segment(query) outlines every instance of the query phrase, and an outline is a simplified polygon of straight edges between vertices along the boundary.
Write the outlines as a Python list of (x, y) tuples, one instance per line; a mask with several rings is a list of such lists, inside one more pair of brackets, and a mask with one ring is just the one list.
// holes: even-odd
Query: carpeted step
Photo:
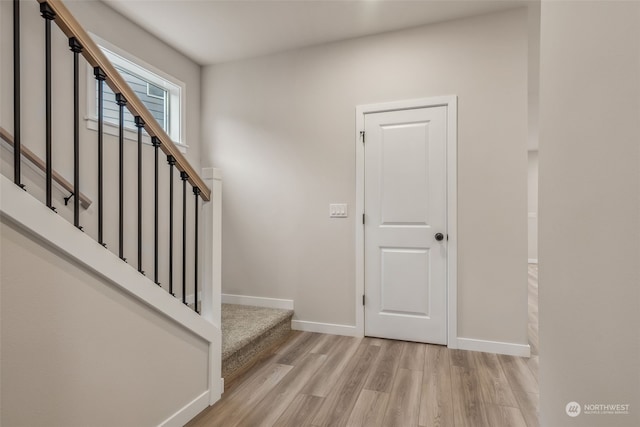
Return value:
[(277, 309), (229, 304), (222, 304), (222, 374), (226, 384), (246, 370), (259, 359), (261, 355), (286, 339), (291, 332), (291, 321), (293, 314), (292, 310)]

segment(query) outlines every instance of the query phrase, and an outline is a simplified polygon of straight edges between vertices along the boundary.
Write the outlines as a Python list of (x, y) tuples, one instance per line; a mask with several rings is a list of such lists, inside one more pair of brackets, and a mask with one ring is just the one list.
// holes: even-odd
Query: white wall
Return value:
[(110, 426), (134, 427), (158, 425), (207, 390), (208, 343), (94, 275), (28, 237), (3, 220), (0, 224), (1, 370), (1, 426), (53, 427)]
[[(541, 21), (540, 237), (540, 371), (541, 425), (552, 427), (640, 426), (640, 84), (640, 2), (593, 2), (543, 2)], [(580, 415), (572, 419), (565, 414), (565, 405), (572, 400), (582, 404), (630, 404), (631, 415)]]
[(529, 124), (528, 147), (530, 151), (538, 151), (539, 129), (539, 89), (540, 45), (540, 1), (529, 2), (528, 9), (528, 116)]
[[(200, 171), (200, 66), (196, 64), (99, 1), (70, 1), (65, 4), (87, 31), (94, 34), (186, 84), (186, 141), (189, 146), (186, 156), (196, 171)], [(40, 17), (39, 7), (37, 1), (21, 1), (22, 27), (22, 143), (44, 160), (45, 155), (44, 66), (44, 19)], [(52, 24), (53, 90), (53, 167), (69, 181), (73, 182), (72, 58), (67, 39), (56, 26)], [(81, 209), (81, 224), (86, 232), (97, 240), (97, 132), (88, 129), (82, 119), (80, 129), (81, 152), (81, 191), (94, 202), (87, 210)], [(13, 134), (12, 2), (2, 1), (0, 5), (1, 32), (0, 89), (0, 125)], [(105, 136), (104, 153), (105, 240), (109, 249), (118, 254), (118, 145), (116, 136)], [(124, 255), (130, 264), (137, 267), (137, 147), (135, 142), (127, 140), (125, 144), (125, 240)], [(153, 147), (146, 144), (143, 148), (144, 193), (143, 198), (143, 268), (149, 277), (153, 275)], [(161, 263), (159, 280), (166, 288), (168, 281), (168, 187), (169, 177), (166, 157), (160, 152), (160, 257)], [(23, 176), (29, 193), (44, 201), (45, 197), (44, 177), (34, 172), (27, 163), (23, 163)], [(179, 261), (181, 252), (182, 185), (176, 173), (175, 182), (176, 200), (174, 205), (176, 224), (174, 253)], [(64, 206), (63, 197), (69, 196), (54, 186), (53, 201), (60, 215), (72, 221), (73, 215), (72, 205)], [(80, 70), (80, 114), (83, 120), (87, 116), (86, 107), (86, 63), (82, 60)], [(0, 150), (2, 174), (13, 177), (13, 157), (3, 141)], [(192, 255), (193, 224), (189, 222), (187, 251), (189, 260)], [(189, 185), (187, 211), (188, 218), (193, 218), (193, 195)], [(187, 262), (187, 277), (193, 277), (193, 263)], [(181, 264), (177, 263), (175, 281), (180, 283)]]
[[(361, 214), (355, 211), (355, 107), (360, 104), (454, 94), (459, 96), (458, 202), (459, 216), (459, 299), (458, 314), (459, 336), (526, 344), (527, 166), (527, 11), (518, 10), (340, 42), (244, 61), (206, 67), (203, 73), (203, 135), (208, 144), (203, 147), (204, 161), (222, 169), (226, 178), (223, 205), (223, 293), (294, 299), (297, 320), (355, 325), (355, 228)], [(334, 202), (347, 202), (351, 210), (349, 219), (328, 219), (328, 204)]]
[(538, 177), (539, 173), (538, 170), (539, 166), (538, 155), (538, 151), (529, 151), (528, 154), (528, 215), (528, 258), (529, 262), (537, 262), (538, 258)]
[(540, 2), (533, 2), (528, 7), (528, 151), (528, 183), (527, 198), (528, 214), (527, 218), (528, 236), (528, 262), (535, 263), (538, 259), (538, 157), (539, 135), (539, 92), (540, 42)]

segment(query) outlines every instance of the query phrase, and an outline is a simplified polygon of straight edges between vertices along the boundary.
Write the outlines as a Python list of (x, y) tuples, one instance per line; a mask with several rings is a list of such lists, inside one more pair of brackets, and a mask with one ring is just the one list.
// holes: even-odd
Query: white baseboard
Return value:
[(222, 294), (222, 303), (254, 306), (270, 308), (293, 310), (294, 308), (294, 300), (259, 297), (228, 294)]
[(349, 336), (354, 336), (356, 337), (361, 336), (357, 331), (355, 326), (335, 324), (297, 320), (292, 320), (292, 329), (300, 331), (322, 333), (327, 334)]
[(530, 264), (538, 264), (538, 259), (530, 258), (528, 260), (529, 265)]
[(530, 346), (528, 345), (484, 340), (480, 340), (467, 338), (459, 338), (457, 340), (458, 349), (463, 350), (475, 351), (500, 354), (522, 357), (530, 357)]
[(202, 411), (209, 406), (209, 391), (207, 390), (199, 396), (179, 410), (159, 425), (159, 427), (182, 427)]

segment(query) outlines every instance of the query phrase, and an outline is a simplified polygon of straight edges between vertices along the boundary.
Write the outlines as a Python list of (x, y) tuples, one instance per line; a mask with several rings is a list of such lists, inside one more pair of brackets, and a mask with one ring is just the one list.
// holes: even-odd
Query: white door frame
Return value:
[(452, 348), (458, 348), (457, 339), (457, 96), (453, 95), (375, 104), (360, 105), (356, 107), (356, 211), (356, 308), (356, 333), (360, 336), (364, 336), (364, 307), (362, 303), (362, 295), (364, 295), (364, 227), (360, 218), (364, 211), (364, 173), (365, 165), (364, 146), (360, 132), (364, 130), (365, 113), (384, 112), (419, 108), (443, 106), (447, 107), (447, 131), (446, 142), (447, 164), (447, 232), (448, 236), (447, 249), (447, 347)]

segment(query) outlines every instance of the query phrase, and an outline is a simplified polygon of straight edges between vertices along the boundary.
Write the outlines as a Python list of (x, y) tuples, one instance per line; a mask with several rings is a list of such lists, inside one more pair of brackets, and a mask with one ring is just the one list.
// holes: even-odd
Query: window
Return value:
[[(103, 52), (172, 140), (184, 151), (186, 147), (182, 130), (183, 96), (184, 84), (176, 79), (163, 73), (129, 54), (114, 47), (92, 35)], [(104, 106), (105, 132), (117, 135), (117, 129), (119, 117), (119, 107), (116, 103), (113, 91), (105, 83), (104, 88)], [(97, 129), (97, 97), (98, 85), (93, 75), (93, 70), (88, 66), (88, 81), (91, 88), (88, 103), (88, 128)], [(137, 140), (134, 118), (126, 107), (124, 112), (125, 138)]]
[[(116, 66), (116, 70), (121, 74), (129, 85), (165, 131), (170, 135), (170, 123), (168, 119), (170, 110), (168, 91), (137, 75), (122, 67)], [(119, 108), (115, 100), (115, 95), (109, 86), (105, 85), (104, 90), (104, 114), (105, 120), (117, 124), (119, 117)], [(125, 127), (134, 128), (135, 124), (133, 117), (125, 107)], [(96, 86), (96, 97), (97, 95), (97, 84)]]

